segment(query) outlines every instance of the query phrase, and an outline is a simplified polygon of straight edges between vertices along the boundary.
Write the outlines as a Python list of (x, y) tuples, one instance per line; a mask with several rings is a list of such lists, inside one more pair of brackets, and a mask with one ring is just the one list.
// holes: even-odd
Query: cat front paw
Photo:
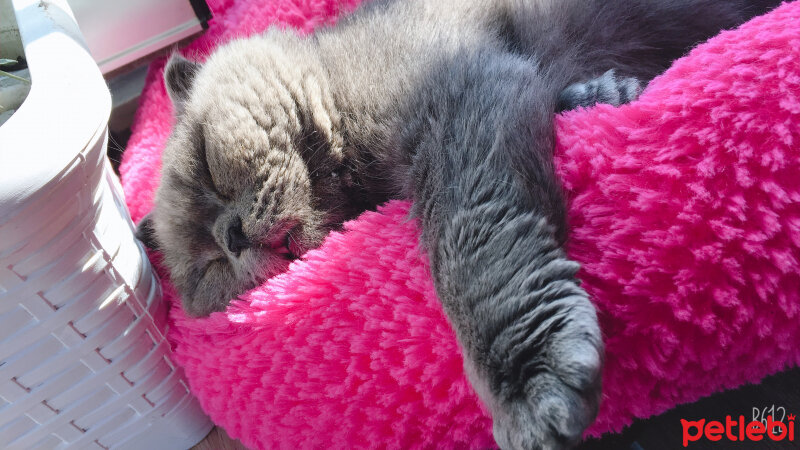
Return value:
[(639, 95), (641, 91), (640, 83), (636, 78), (626, 77), (617, 77), (613, 69), (598, 77), (582, 83), (575, 83), (565, 88), (559, 95), (557, 105), (558, 112), (574, 109), (578, 107), (589, 107), (599, 103), (609, 104), (617, 106), (634, 101)]
[[(502, 449), (551, 450), (572, 448), (580, 442), (584, 431), (595, 419), (601, 396), (601, 374), (603, 362), (603, 344), (594, 308), (587, 298), (577, 298), (563, 322), (558, 325), (557, 320), (546, 320), (539, 326), (552, 327), (553, 332), (542, 343), (526, 342), (526, 349), (510, 349), (505, 357), (510, 358), (517, 350), (530, 355), (517, 373), (493, 393), (488, 401), (493, 417), (493, 432), (496, 442)], [(520, 364), (508, 361), (512, 366)]]

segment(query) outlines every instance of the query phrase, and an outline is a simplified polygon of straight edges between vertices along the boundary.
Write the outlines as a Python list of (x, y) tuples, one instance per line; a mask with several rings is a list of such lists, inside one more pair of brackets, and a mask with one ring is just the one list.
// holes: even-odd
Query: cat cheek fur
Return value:
[(186, 275), (173, 280), (182, 294), (183, 308), (190, 316), (199, 317), (207, 316), (213, 312), (224, 311), (228, 304), (229, 300), (234, 299), (240, 294), (256, 286), (273, 275), (285, 271), (290, 262), (279, 254), (255, 247), (243, 251), (240, 257), (232, 260), (223, 259), (211, 261), (203, 267), (192, 270)]
[(144, 244), (146, 248), (153, 250), (158, 250), (158, 243), (153, 225), (152, 214), (148, 214), (136, 225), (135, 237)]

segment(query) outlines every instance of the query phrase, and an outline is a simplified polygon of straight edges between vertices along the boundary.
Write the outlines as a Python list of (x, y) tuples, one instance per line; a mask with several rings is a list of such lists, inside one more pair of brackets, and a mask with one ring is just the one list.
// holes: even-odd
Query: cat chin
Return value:
[(252, 288), (275, 276), (279, 275), (287, 271), (292, 262), (300, 258), (298, 257), (290, 256), (282, 250), (263, 247), (258, 247), (251, 250), (252, 254), (248, 257), (246, 262), (247, 268), (243, 273), (255, 274), (250, 278), (254, 280), (249, 284), (253, 284), (248, 289)]

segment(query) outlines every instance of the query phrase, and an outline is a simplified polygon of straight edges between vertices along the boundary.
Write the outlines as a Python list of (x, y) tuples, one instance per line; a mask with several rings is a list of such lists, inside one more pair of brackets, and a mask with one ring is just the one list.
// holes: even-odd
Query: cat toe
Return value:
[(572, 320), (556, 333), (552, 335), (544, 346), (542, 360), (546, 362), (518, 387), (509, 389), (497, 398), (493, 408), (493, 431), (496, 442), (502, 449), (534, 449), (551, 450), (572, 448), (580, 442), (584, 431), (595, 419), (601, 396), (601, 375), (603, 359), (603, 346), (594, 310), (587, 300), (571, 312)]
[(599, 103), (609, 104), (617, 106), (634, 101), (641, 91), (640, 83), (636, 78), (628, 77), (617, 78), (613, 69), (600, 76), (586, 82), (573, 84), (564, 89), (559, 95), (557, 101), (557, 112), (574, 109), (580, 107), (590, 107)]

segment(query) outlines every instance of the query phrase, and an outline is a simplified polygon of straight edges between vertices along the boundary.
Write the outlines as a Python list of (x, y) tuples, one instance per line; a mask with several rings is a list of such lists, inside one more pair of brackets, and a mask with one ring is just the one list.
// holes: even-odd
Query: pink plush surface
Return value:
[[(607, 346), (603, 404), (590, 434), (619, 430), (635, 418), (652, 416), (680, 403), (749, 382), (800, 363), (800, 4), (794, 2), (703, 44), (652, 83), (637, 102), (618, 108), (603, 106), (568, 113), (556, 119), (558, 170), (570, 198), (571, 256), (583, 265), (580, 277), (597, 306)], [(184, 367), (192, 389), (214, 421), (248, 446), (261, 448), (358, 447), (484, 447), (492, 445), (491, 421), (464, 377), (458, 346), (435, 296), (425, 256), (418, 250), (416, 222), (407, 220), (408, 203), (393, 202), (348, 224), (344, 232), (331, 235), (323, 246), (233, 304), (228, 311), (197, 320), (186, 318), (168, 281), (164, 282), (166, 296), (172, 303), (170, 336), (176, 361)], [(171, 109), (161, 79), (164, 61), (153, 63), (120, 173), (133, 219), (138, 221), (151, 207), (160, 164), (160, 153), (170, 129)], [(230, 0), (210, 2), (215, 15), (209, 30), (183, 53), (200, 56), (231, 37), (255, 33), (276, 22), (309, 30), (357, 3), (328, 0)]]

